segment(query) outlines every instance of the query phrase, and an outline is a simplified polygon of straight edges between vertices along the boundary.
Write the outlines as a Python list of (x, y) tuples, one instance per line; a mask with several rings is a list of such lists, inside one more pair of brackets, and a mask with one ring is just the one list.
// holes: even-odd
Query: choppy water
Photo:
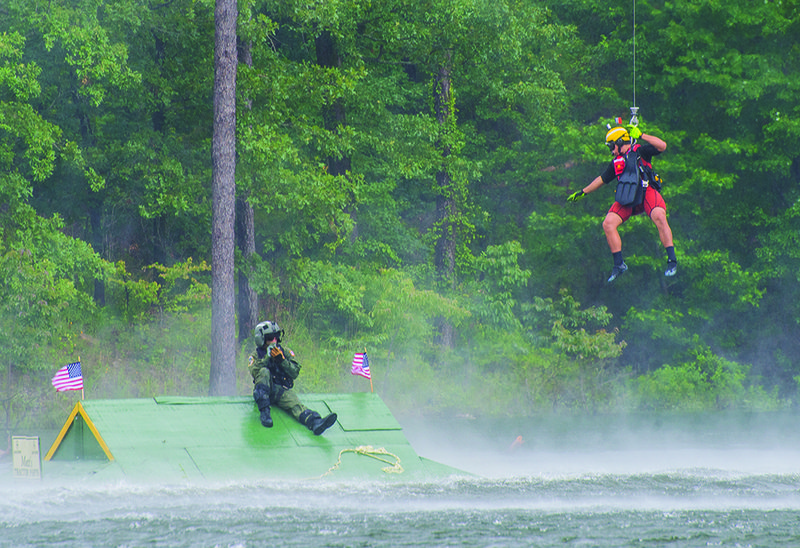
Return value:
[[(55, 485), (45, 482), (0, 484), (0, 546), (198, 546), (269, 547), (522, 546), (645, 546), (649, 547), (748, 546), (800, 546), (800, 433), (793, 415), (749, 417), (743, 422), (713, 420), (708, 422), (612, 424), (605, 420), (498, 426), (471, 421), (405, 424), (407, 435), (420, 454), (482, 476), (412, 484), (311, 482), (277, 483), (253, 480), (233, 484), (160, 486), (108, 485), (99, 486)], [(523, 436), (523, 445), (511, 451), (510, 444), (518, 434)]]

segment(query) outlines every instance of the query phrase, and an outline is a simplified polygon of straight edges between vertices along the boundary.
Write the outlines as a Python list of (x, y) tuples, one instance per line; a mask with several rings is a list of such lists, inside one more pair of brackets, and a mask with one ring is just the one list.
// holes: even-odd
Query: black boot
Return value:
[(263, 426), (270, 428), (274, 425), (271, 416), (270, 408), (268, 404), (265, 408), (260, 408), (260, 420)]
[(270, 412), (270, 401), (268, 388), (262, 384), (258, 384), (254, 389), (253, 396), (260, 412), (260, 419), (263, 426), (269, 428), (273, 427), (273, 421)]
[(302, 412), (298, 420), (316, 435), (320, 435), (334, 424), (338, 418), (336, 413), (332, 413), (323, 418), (316, 411), (307, 410)]

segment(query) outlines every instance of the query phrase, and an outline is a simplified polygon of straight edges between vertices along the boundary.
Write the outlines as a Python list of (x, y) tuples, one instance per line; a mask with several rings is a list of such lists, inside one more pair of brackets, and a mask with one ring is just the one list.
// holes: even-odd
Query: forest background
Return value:
[[(302, 392), (364, 391), (366, 380), (349, 375), (353, 353), (367, 349), (377, 391), (393, 409), (404, 413), (519, 416), (541, 413), (727, 409), (770, 410), (794, 406), (800, 380), (800, 9), (797, 1), (689, 0), (602, 3), (596, 0), (278, 0), (239, 0), (236, 152), (238, 320), (237, 394), (250, 394), (252, 385), (245, 364), (256, 320), (275, 319), (304, 367), (297, 388)], [(49, 381), (59, 367), (81, 358), (88, 399), (209, 394), (211, 198), (214, 56), (214, 0), (4, 0), (0, 6), (0, 394), (5, 428), (57, 427), (77, 393), (56, 393)], [(667, 141), (667, 152), (656, 158), (680, 264), (676, 278), (664, 278), (665, 254), (650, 220), (636, 216), (621, 229), (629, 273), (608, 285), (611, 260), (600, 223), (613, 198), (612, 184), (572, 205), (565, 198), (600, 173), (610, 159), (603, 142), (607, 124), (635, 103), (640, 109), (640, 128)]]

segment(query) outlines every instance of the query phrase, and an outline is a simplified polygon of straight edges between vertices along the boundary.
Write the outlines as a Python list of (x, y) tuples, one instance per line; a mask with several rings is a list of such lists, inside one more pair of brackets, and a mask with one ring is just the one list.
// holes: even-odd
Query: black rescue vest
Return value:
[(656, 190), (660, 192), (661, 184), (660, 177), (653, 171), (651, 163), (644, 160), (640, 155), (638, 151), (641, 145), (635, 143), (627, 153), (616, 157), (613, 162), (618, 181), (615, 191), (615, 199), (621, 206), (635, 207), (643, 203), (646, 188), (652, 184)]

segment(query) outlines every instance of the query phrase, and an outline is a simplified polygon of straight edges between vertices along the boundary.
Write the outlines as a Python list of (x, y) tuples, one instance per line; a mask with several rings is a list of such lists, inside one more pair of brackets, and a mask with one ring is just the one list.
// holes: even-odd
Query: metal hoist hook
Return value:
[(638, 107), (634, 106), (633, 106), (631, 107), (630, 108), (631, 116), (629, 124), (630, 125), (635, 127), (638, 126)]

